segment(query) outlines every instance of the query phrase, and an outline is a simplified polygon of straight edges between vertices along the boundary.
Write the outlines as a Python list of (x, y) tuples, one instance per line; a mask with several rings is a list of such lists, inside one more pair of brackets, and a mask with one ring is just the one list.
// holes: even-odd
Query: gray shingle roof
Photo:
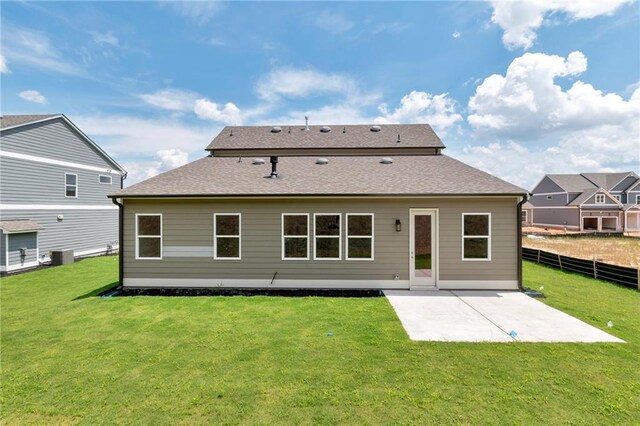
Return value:
[[(278, 126), (282, 130), (277, 133), (271, 132), (272, 126), (227, 126), (216, 136), (206, 149), (215, 151), (219, 150), (240, 149), (264, 149), (349, 148), (445, 148), (444, 144), (428, 124), (406, 124), (402, 125), (380, 125), (381, 130), (377, 132), (371, 131), (371, 125), (332, 125), (330, 132), (321, 132), (322, 126), (309, 126), (311, 130), (305, 131), (303, 126)], [(400, 143), (398, 143), (398, 135), (400, 135)]]
[(596, 186), (590, 181), (581, 175), (579, 174), (549, 174), (548, 177), (565, 191), (568, 192), (578, 193), (591, 188), (596, 188)]
[(0, 117), (0, 128), (5, 128), (28, 123), (46, 119), (49, 118), (58, 116), (61, 114), (44, 114), (40, 115), (4, 115)]
[(8, 233), (18, 232), (33, 231), (45, 229), (37, 223), (31, 220), (6, 220), (0, 221), (0, 228), (3, 232)]
[(278, 179), (268, 178), (272, 167), (267, 158), (263, 165), (253, 165), (251, 158), (245, 158), (240, 163), (236, 157), (206, 157), (139, 183), (109, 195), (113, 197), (156, 196), (228, 196), (232, 195), (249, 196), (290, 195), (439, 195), (526, 194), (526, 190), (444, 155), (395, 156), (393, 164), (380, 164), (380, 156), (327, 157), (329, 161), (326, 165), (316, 165), (316, 157), (280, 157), (278, 167)]
[(619, 172), (617, 173), (581, 173), (584, 177), (591, 181), (599, 187), (609, 191), (617, 184), (631, 174), (633, 172)]
[(580, 205), (586, 201), (595, 194), (599, 192), (599, 188), (591, 188), (585, 190), (577, 197), (568, 204), (569, 205), (576, 205), (576, 206)]

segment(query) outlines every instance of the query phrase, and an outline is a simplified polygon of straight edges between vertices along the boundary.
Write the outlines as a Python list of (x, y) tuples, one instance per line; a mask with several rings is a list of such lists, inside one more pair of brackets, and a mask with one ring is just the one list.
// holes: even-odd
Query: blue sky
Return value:
[(627, 170), (640, 171), (640, 18), (638, 1), (591, 1), (469, 2), (1, 2), (1, 109), (3, 114), (64, 113), (129, 171), (128, 185), (203, 156), (206, 144), (227, 124), (302, 124), (307, 113), (312, 124), (387, 123), (430, 122), (448, 147), (446, 153), (529, 189), (546, 173)]

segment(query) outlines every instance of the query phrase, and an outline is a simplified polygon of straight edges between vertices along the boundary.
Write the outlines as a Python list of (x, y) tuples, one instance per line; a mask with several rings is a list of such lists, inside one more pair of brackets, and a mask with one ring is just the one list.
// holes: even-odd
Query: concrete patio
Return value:
[(410, 339), (418, 341), (481, 342), (611, 342), (624, 343), (624, 341), (601, 330), (519, 292), (473, 291), (421, 291), (385, 290), (385, 295), (395, 310)]

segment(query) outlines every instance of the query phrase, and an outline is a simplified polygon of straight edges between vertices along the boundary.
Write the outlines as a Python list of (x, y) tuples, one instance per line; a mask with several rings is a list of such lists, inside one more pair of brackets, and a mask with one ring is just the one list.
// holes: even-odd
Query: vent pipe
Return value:
[(272, 156), (271, 155), (270, 160), (272, 166), (272, 170), (270, 176), (272, 178), (277, 178), (277, 169), (278, 157), (276, 156)]
[(305, 116), (305, 131), (309, 131), (310, 130), (309, 127), (308, 123), (309, 119), (309, 117), (307, 116)]

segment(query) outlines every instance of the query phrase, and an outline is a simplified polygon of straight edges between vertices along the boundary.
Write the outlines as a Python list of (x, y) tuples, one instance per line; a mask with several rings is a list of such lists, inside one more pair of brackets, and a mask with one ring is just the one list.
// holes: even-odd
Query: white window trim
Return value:
[[(345, 219), (345, 259), (349, 261), (374, 261), (375, 256), (374, 253), (375, 242), (374, 238), (375, 234), (375, 219), (373, 213), (347, 213)], [(356, 235), (350, 236), (348, 230), (349, 216), (371, 216), (372, 233), (371, 236), (362, 236)], [(371, 238), (371, 258), (350, 258), (349, 253), (348, 246), (350, 238)]]
[[(307, 213), (281, 213), (281, 260), (293, 261), (302, 260), (310, 260), (310, 237), (311, 225), (309, 219), (311, 214)], [(306, 216), (307, 220), (307, 232), (306, 236), (300, 235), (289, 236), (284, 234), (284, 220), (285, 216)], [(307, 238), (307, 256), (303, 258), (301, 257), (285, 257), (285, 238)]]
[(520, 211), (523, 213), (524, 213), (524, 219), (521, 218), (522, 222), (528, 222), (528, 211), (523, 209), (523, 210)]
[(636, 204), (640, 204), (640, 194), (637, 194), (636, 197)]
[[(461, 222), (461, 261), (475, 261), (484, 262), (491, 261), (492, 250), (491, 249), (492, 244), (491, 219), (491, 213), (485, 212), (479, 212), (475, 213), (462, 213)], [(464, 219), (467, 215), (471, 216), (476, 215), (482, 215), (488, 217), (488, 235), (484, 236), (471, 235), (467, 236), (464, 235)], [(487, 258), (464, 258), (464, 243), (466, 238), (485, 238), (488, 240), (487, 247)]]
[[(163, 215), (160, 213), (135, 213), (135, 260), (163, 260)], [(141, 236), (138, 235), (138, 216), (160, 216), (160, 257), (139, 257), (139, 238), (158, 238), (157, 234), (152, 236), (151, 235)]]
[[(214, 213), (213, 218), (213, 256), (214, 260), (241, 260), (242, 246), (241, 238), (242, 232), (242, 224), (241, 213)], [(239, 242), (239, 257), (221, 257), (217, 256), (217, 242), (216, 217), (218, 216), (238, 216), (238, 222), (239, 227), (238, 231), (240, 233), (236, 236), (230, 235), (220, 235), (220, 237), (225, 238), (238, 238)]]
[(553, 198), (553, 196), (551, 195), (547, 195), (546, 198), (548, 200), (552, 200)]
[[(79, 192), (79, 181), (78, 174), (72, 173), (66, 173), (65, 171), (64, 182), (64, 192), (65, 198), (78, 198)], [(75, 185), (71, 185), (67, 184), (67, 175), (71, 175), (75, 176), (76, 183)], [(67, 186), (75, 186), (75, 196), (68, 196), (67, 193)]]
[(621, 195), (619, 194), (616, 194), (612, 195), (614, 199), (618, 200), (616, 201), (621, 201)]
[[(339, 213), (313, 213), (313, 236), (314, 234), (313, 243), (314, 253), (313, 260), (342, 260), (342, 215)], [(339, 216), (339, 232), (337, 236), (318, 236), (316, 233), (316, 216)], [(317, 257), (316, 248), (317, 248), (316, 241), (318, 238), (333, 239), (338, 239), (338, 246), (339, 250), (338, 257), (329, 258), (327, 257)]]
[[(606, 201), (605, 194), (595, 194), (595, 204), (605, 204)], [(602, 201), (599, 201), (600, 200)]]
[[(112, 185), (112, 176), (108, 175), (99, 175), (98, 183), (104, 185)], [(101, 178), (109, 178), (109, 183), (101, 182)]]

